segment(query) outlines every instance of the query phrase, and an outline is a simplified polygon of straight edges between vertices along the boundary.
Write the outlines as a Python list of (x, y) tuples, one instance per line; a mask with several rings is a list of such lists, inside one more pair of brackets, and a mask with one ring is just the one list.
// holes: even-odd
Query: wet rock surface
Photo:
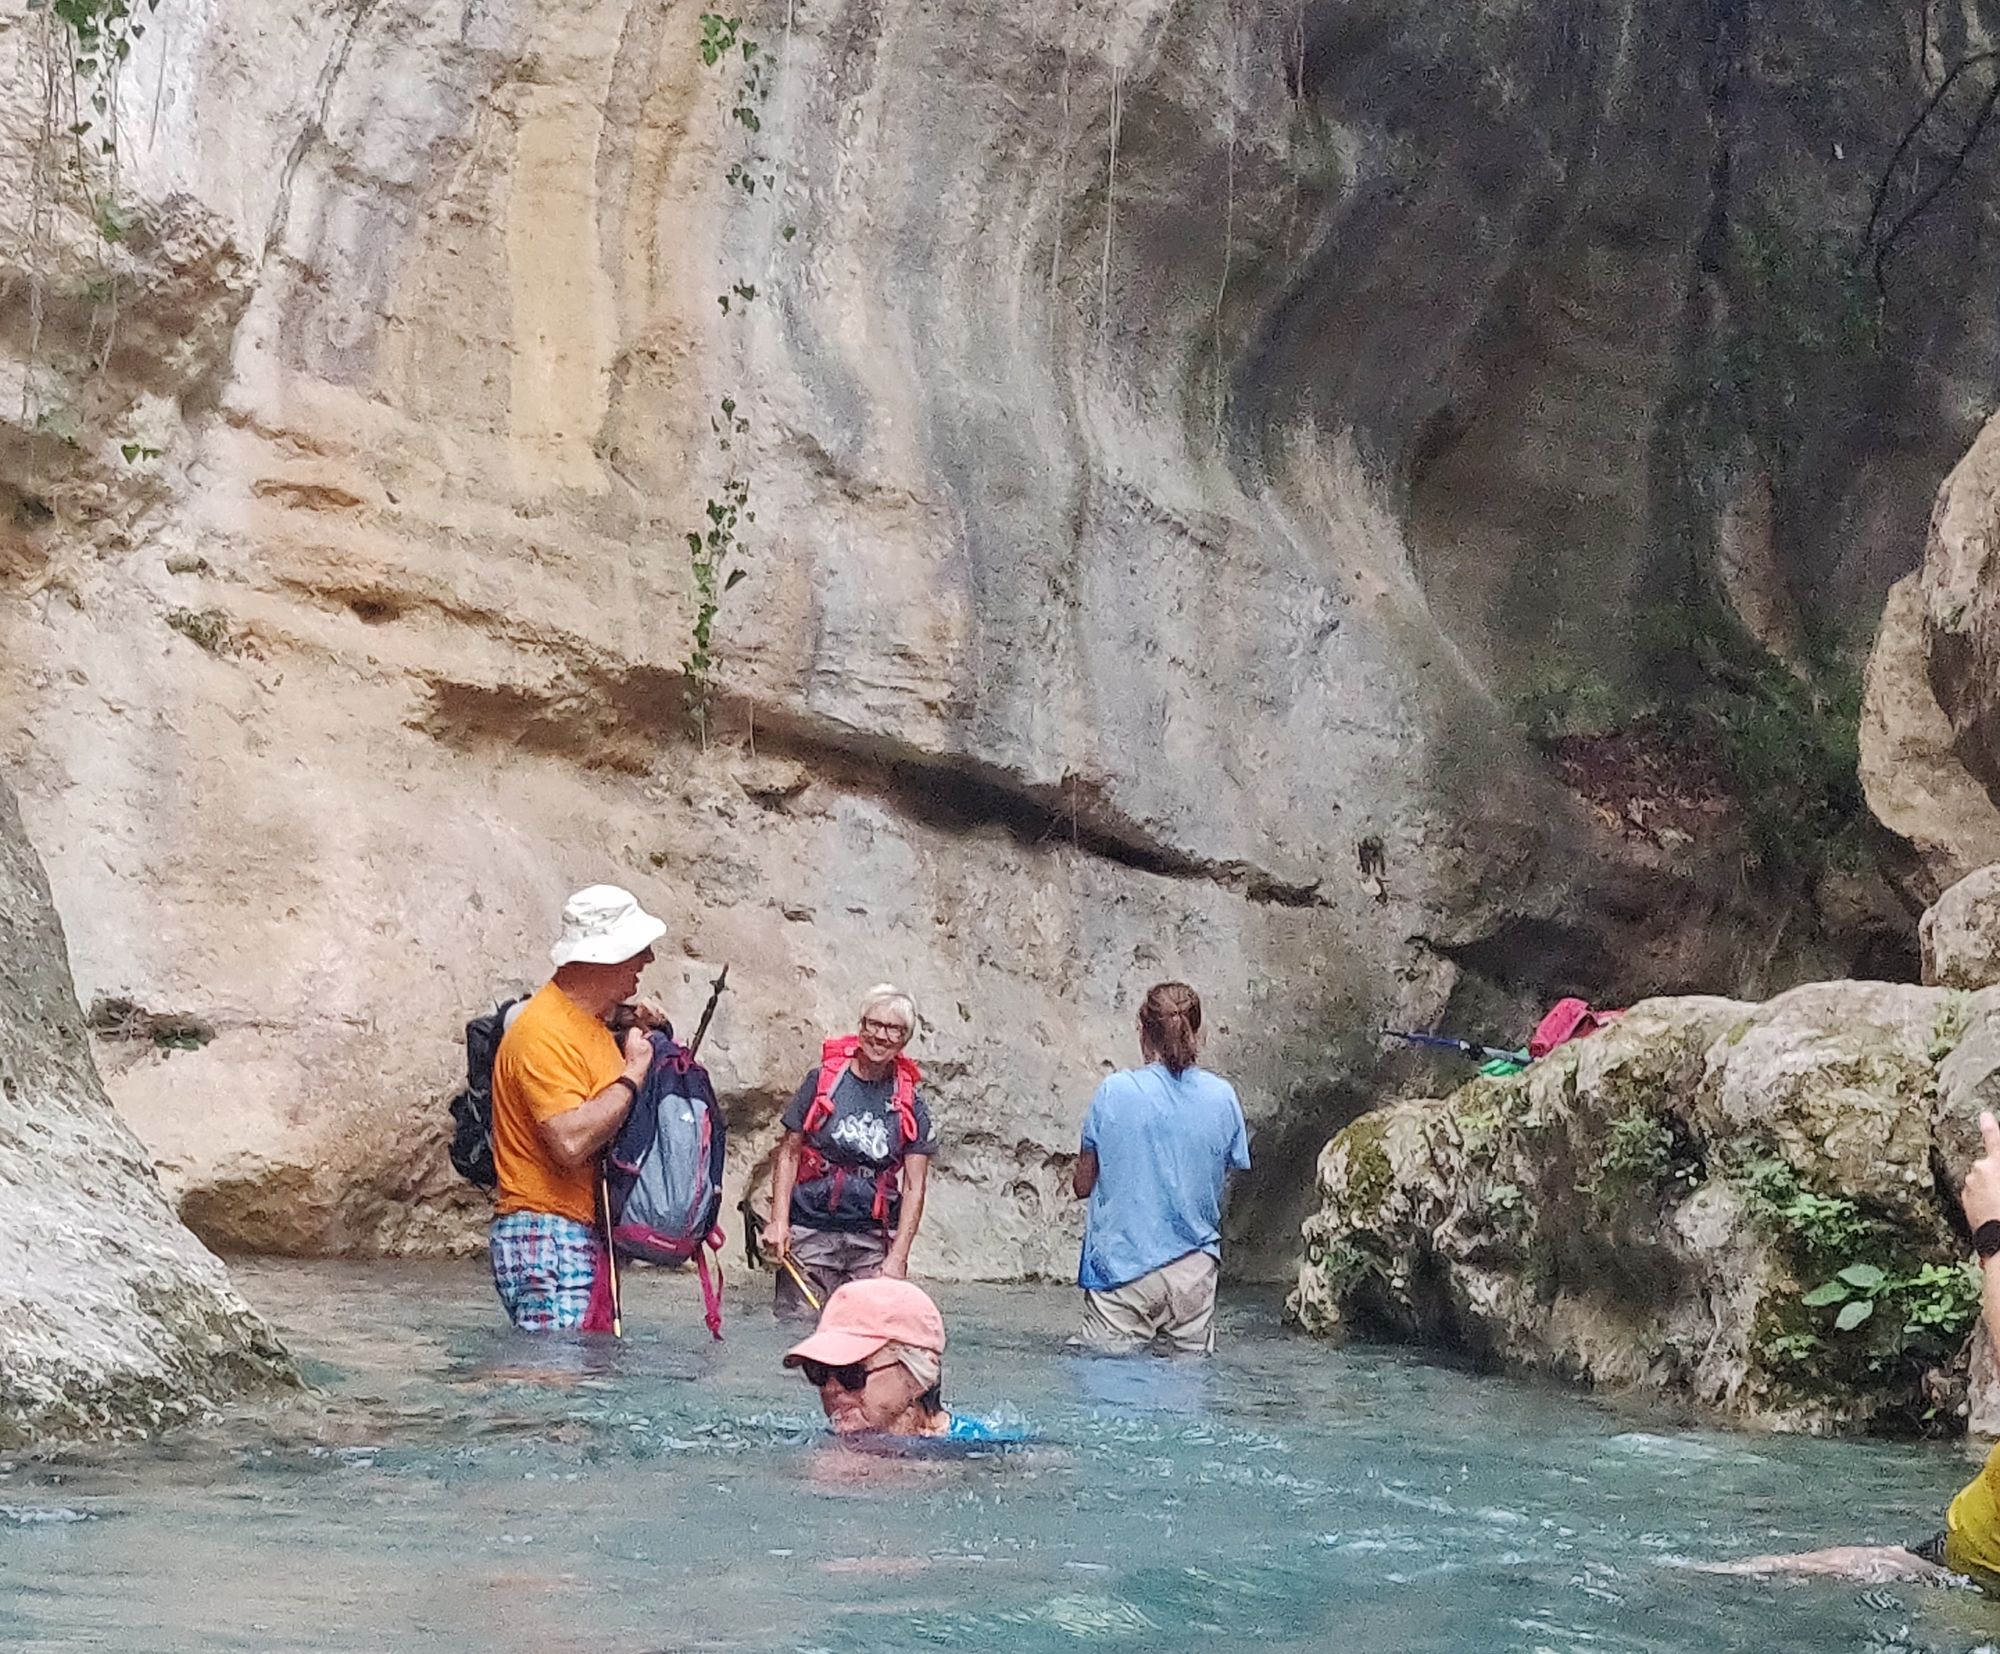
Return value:
[(63, 936), (10, 791), (0, 783), (0, 1192), (0, 1449), (50, 1438), (139, 1434), (186, 1421), (241, 1390), (297, 1382), (289, 1356), (232, 1287), (221, 1264), (177, 1221), (140, 1143), (113, 1111), (96, 1076), (84, 1023), (68, 980)]
[(1733, 1420), (1787, 1429), (1959, 1429), (1966, 1422), (1966, 1354), (1978, 1293), (1951, 1190), (1977, 1144), (1977, 1110), (1994, 1105), (2000, 994), (1848, 982), (1802, 987), (1761, 1005), (1705, 998), (1649, 1001), (1612, 1028), (1561, 1049), (1514, 1079), (1476, 1081), (1445, 1098), (1399, 1102), (1337, 1134), (1320, 1160), (1321, 1209), (1305, 1226), (1306, 1257), (1288, 1307), (1303, 1327), (1326, 1334), (1349, 1329), (1451, 1347), (1504, 1370), (1545, 1373), (1590, 1387), (1666, 1397)]

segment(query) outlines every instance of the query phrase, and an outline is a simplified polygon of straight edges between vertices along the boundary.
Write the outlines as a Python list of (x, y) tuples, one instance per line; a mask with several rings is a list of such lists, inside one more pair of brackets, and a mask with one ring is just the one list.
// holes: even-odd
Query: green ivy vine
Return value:
[[(707, 493), (701, 523), (684, 535), (695, 604), (689, 651), (682, 664), (687, 711), (696, 737), (706, 746), (715, 666), (714, 629), (725, 595), (744, 579), (742, 531), (756, 521), (743, 447), (753, 425), (734, 395), (724, 395), (710, 421), (719, 477)], [(743, 18), (707, 11), (700, 16), (699, 53), (705, 68), (734, 70), (728, 119), (741, 139), (742, 151), (729, 164), (724, 180), (742, 204), (773, 199), (779, 169), (762, 148), (763, 110), (775, 85), (777, 55), (747, 32)], [(743, 278), (715, 297), (723, 319), (741, 316), (760, 296), (757, 283)], [(787, 223), (777, 233), (788, 244), (797, 231)]]
[[(82, 442), (82, 418), (64, 390), (51, 399), (44, 391), (42, 333), (50, 276), (57, 257), (59, 216), (67, 206), (81, 211), (90, 223), (99, 251), (95, 268), (78, 276), (73, 293), (90, 308), (87, 359), (100, 369), (111, 355), (118, 323), (119, 271), (112, 251), (128, 239), (132, 215), (121, 194), (119, 89), (123, 71), (162, 0), (26, 0), (26, 12), (41, 19), (39, 51), (40, 111), (32, 152), (25, 256), (30, 272), (28, 370), (24, 377), (22, 417), (34, 429), (76, 447)], [(127, 464), (159, 456), (159, 448), (129, 440), (118, 447)]]

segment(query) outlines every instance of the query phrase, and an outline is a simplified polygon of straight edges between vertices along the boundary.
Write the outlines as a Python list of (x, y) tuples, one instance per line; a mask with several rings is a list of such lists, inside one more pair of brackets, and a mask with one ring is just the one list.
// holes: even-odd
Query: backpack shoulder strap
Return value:
[(906, 1145), (918, 1140), (920, 1134), (915, 1111), (915, 1095), (922, 1078), (921, 1068), (914, 1060), (899, 1054), (895, 1060), (895, 1083), (892, 1093), (892, 1104), (900, 1126), (902, 1144)]
[(824, 1041), (814, 1099), (802, 1122), (801, 1135), (809, 1136), (830, 1118), (834, 1109), (834, 1094), (840, 1080), (846, 1072), (859, 1045), (857, 1036), (844, 1036)]

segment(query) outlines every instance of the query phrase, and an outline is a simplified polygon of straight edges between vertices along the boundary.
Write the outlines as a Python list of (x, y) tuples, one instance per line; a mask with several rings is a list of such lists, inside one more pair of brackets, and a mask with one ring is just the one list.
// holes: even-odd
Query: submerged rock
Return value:
[(141, 1433), (199, 1415), (211, 1402), (248, 1387), (297, 1381), (289, 1356), (232, 1287), (221, 1264), (181, 1225), (162, 1193), (144, 1150), (105, 1098), (70, 981), (64, 940), (38, 860), (26, 840), (10, 789), (0, 783), (0, 1449), (45, 1437)]
[(1760, 1006), (1711, 997), (1657, 1000), (1510, 1079), (1479, 1079), (1445, 1098), (1404, 1101), (1355, 1122), (1330, 1141), (1319, 1163), (1320, 1211), (1304, 1225), (1306, 1252), (1289, 1311), (1309, 1331), (1360, 1330), (1449, 1347), (1506, 1370), (1544, 1373), (1603, 1389), (1653, 1392), (1745, 1421), (1807, 1431), (1862, 1425), (1953, 1430), (1963, 1425), (1965, 1348), (1977, 1317), (1977, 1289), (1949, 1195), (1976, 1140), (1976, 1111), (1991, 1104), (2000, 1067), (2000, 994), (1840, 981), (1796, 989)]

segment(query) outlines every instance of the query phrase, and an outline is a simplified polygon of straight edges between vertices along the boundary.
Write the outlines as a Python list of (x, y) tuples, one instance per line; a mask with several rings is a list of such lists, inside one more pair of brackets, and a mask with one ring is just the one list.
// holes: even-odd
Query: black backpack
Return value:
[(465, 1024), (466, 1072), (465, 1086), (449, 1102), (453, 1128), (449, 1151), (451, 1163), (461, 1176), (485, 1191), (493, 1191), (497, 1182), (492, 1139), (492, 1075), (497, 1054), (511, 1010), (525, 1002), (525, 995), (497, 1002), (492, 1010)]

